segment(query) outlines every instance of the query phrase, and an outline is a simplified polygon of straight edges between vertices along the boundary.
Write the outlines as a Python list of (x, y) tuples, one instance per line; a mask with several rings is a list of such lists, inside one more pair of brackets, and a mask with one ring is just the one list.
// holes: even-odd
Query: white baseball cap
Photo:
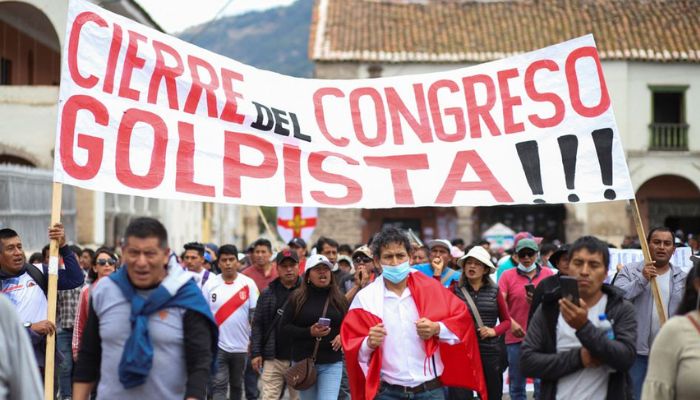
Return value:
[(333, 270), (335, 266), (330, 262), (326, 256), (319, 254), (314, 254), (307, 258), (305, 270), (309, 270), (320, 265), (324, 265)]
[(453, 247), (449, 241), (445, 239), (434, 239), (436, 240), (432, 240), (427, 243), (428, 246), (432, 251), (433, 247), (434, 247), (438, 246), (446, 248), (451, 254)]

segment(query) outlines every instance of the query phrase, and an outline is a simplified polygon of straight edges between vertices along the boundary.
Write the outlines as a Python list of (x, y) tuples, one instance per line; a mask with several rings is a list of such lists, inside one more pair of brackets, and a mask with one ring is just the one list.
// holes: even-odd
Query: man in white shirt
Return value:
[(251, 331), (250, 324), (259, 295), (255, 282), (250, 278), (238, 272), (239, 265), (237, 248), (233, 245), (228, 244), (220, 247), (217, 256), (221, 274), (212, 276), (205, 284), (202, 290), (209, 305), (219, 328), (219, 338), (217, 360), (217, 371), (212, 383), (213, 400), (227, 400), (227, 393), (230, 389), (230, 399), (235, 400), (241, 399), (243, 384), (243, 373), (245, 369)]
[[(609, 262), (609, 252), (606, 244), (593, 236), (584, 236), (573, 243), (570, 250), (569, 273), (576, 281), (580, 299), (578, 303), (566, 298), (559, 287), (555, 288), (557, 296), (545, 297), (533, 316), (521, 349), (521, 368), (524, 375), (541, 379), (540, 400), (578, 399), (583, 400), (614, 399), (626, 399), (629, 392), (629, 370), (634, 362), (635, 356), (636, 323), (632, 306), (618, 289), (604, 283)], [(611, 324), (606, 328), (604, 320)]]
[(200, 288), (203, 288), (210, 276), (215, 275), (205, 268), (204, 269), (205, 260), (204, 256), (205, 252), (205, 246), (201, 243), (195, 242), (191, 242), (184, 245), (183, 264), (186, 269), (191, 272), (194, 277), (195, 281)]
[(437, 281), (409, 267), (410, 242), (402, 232), (394, 228), (388, 228), (379, 233), (372, 242), (372, 251), (376, 263), (382, 266), (382, 279), (377, 279), (356, 295), (341, 328), (341, 334), (353, 399), (427, 398), (444, 399), (443, 385), (474, 389), (485, 395), (485, 385), (473, 322), (465, 305)]

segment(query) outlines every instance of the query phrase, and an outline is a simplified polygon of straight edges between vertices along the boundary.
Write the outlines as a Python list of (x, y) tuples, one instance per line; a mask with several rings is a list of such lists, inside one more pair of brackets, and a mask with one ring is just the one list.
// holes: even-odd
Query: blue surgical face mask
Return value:
[(520, 262), (517, 266), (518, 270), (519, 270), (526, 273), (532, 272), (538, 266), (536, 265), (538, 264), (534, 263), (529, 267), (524, 267)]
[(396, 266), (382, 265), (383, 270), (382, 275), (384, 278), (393, 283), (396, 284), (404, 280), (408, 276), (410, 269), (409, 260), (403, 263)]

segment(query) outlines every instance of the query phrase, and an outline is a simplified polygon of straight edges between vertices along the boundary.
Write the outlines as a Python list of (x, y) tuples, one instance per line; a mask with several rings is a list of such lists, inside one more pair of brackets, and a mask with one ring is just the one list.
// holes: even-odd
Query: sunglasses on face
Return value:
[(356, 257), (354, 258), (353, 259), (353, 263), (358, 264), (366, 264), (371, 262), (371, 260), (370, 258), (362, 257)]
[(536, 253), (532, 251), (524, 251), (522, 252), (518, 252), (518, 257), (523, 258), (533, 258)]
[(116, 260), (112, 259), (106, 259), (108, 260), (102, 259), (96, 261), (96, 264), (100, 266), (104, 266), (108, 264), (111, 266), (113, 266), (116, 264)]

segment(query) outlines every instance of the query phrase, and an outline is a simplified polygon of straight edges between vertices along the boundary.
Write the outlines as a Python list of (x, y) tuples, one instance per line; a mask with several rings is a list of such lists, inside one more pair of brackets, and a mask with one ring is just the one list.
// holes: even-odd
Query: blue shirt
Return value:
[[(458, 283), (461, 276), (460, 272), (447, 267), (445, 267), (442, 272), (440, 281), (443, 286), (447, 288), (452, 284), (452, 282)], [(414, 265), (411, 267), (430, 277), (433, 277), (433, 269), (430, 263), (425, 263), (421, 264)], [(448, 273), (451, 274), (447, 279), (446, 277)]]

